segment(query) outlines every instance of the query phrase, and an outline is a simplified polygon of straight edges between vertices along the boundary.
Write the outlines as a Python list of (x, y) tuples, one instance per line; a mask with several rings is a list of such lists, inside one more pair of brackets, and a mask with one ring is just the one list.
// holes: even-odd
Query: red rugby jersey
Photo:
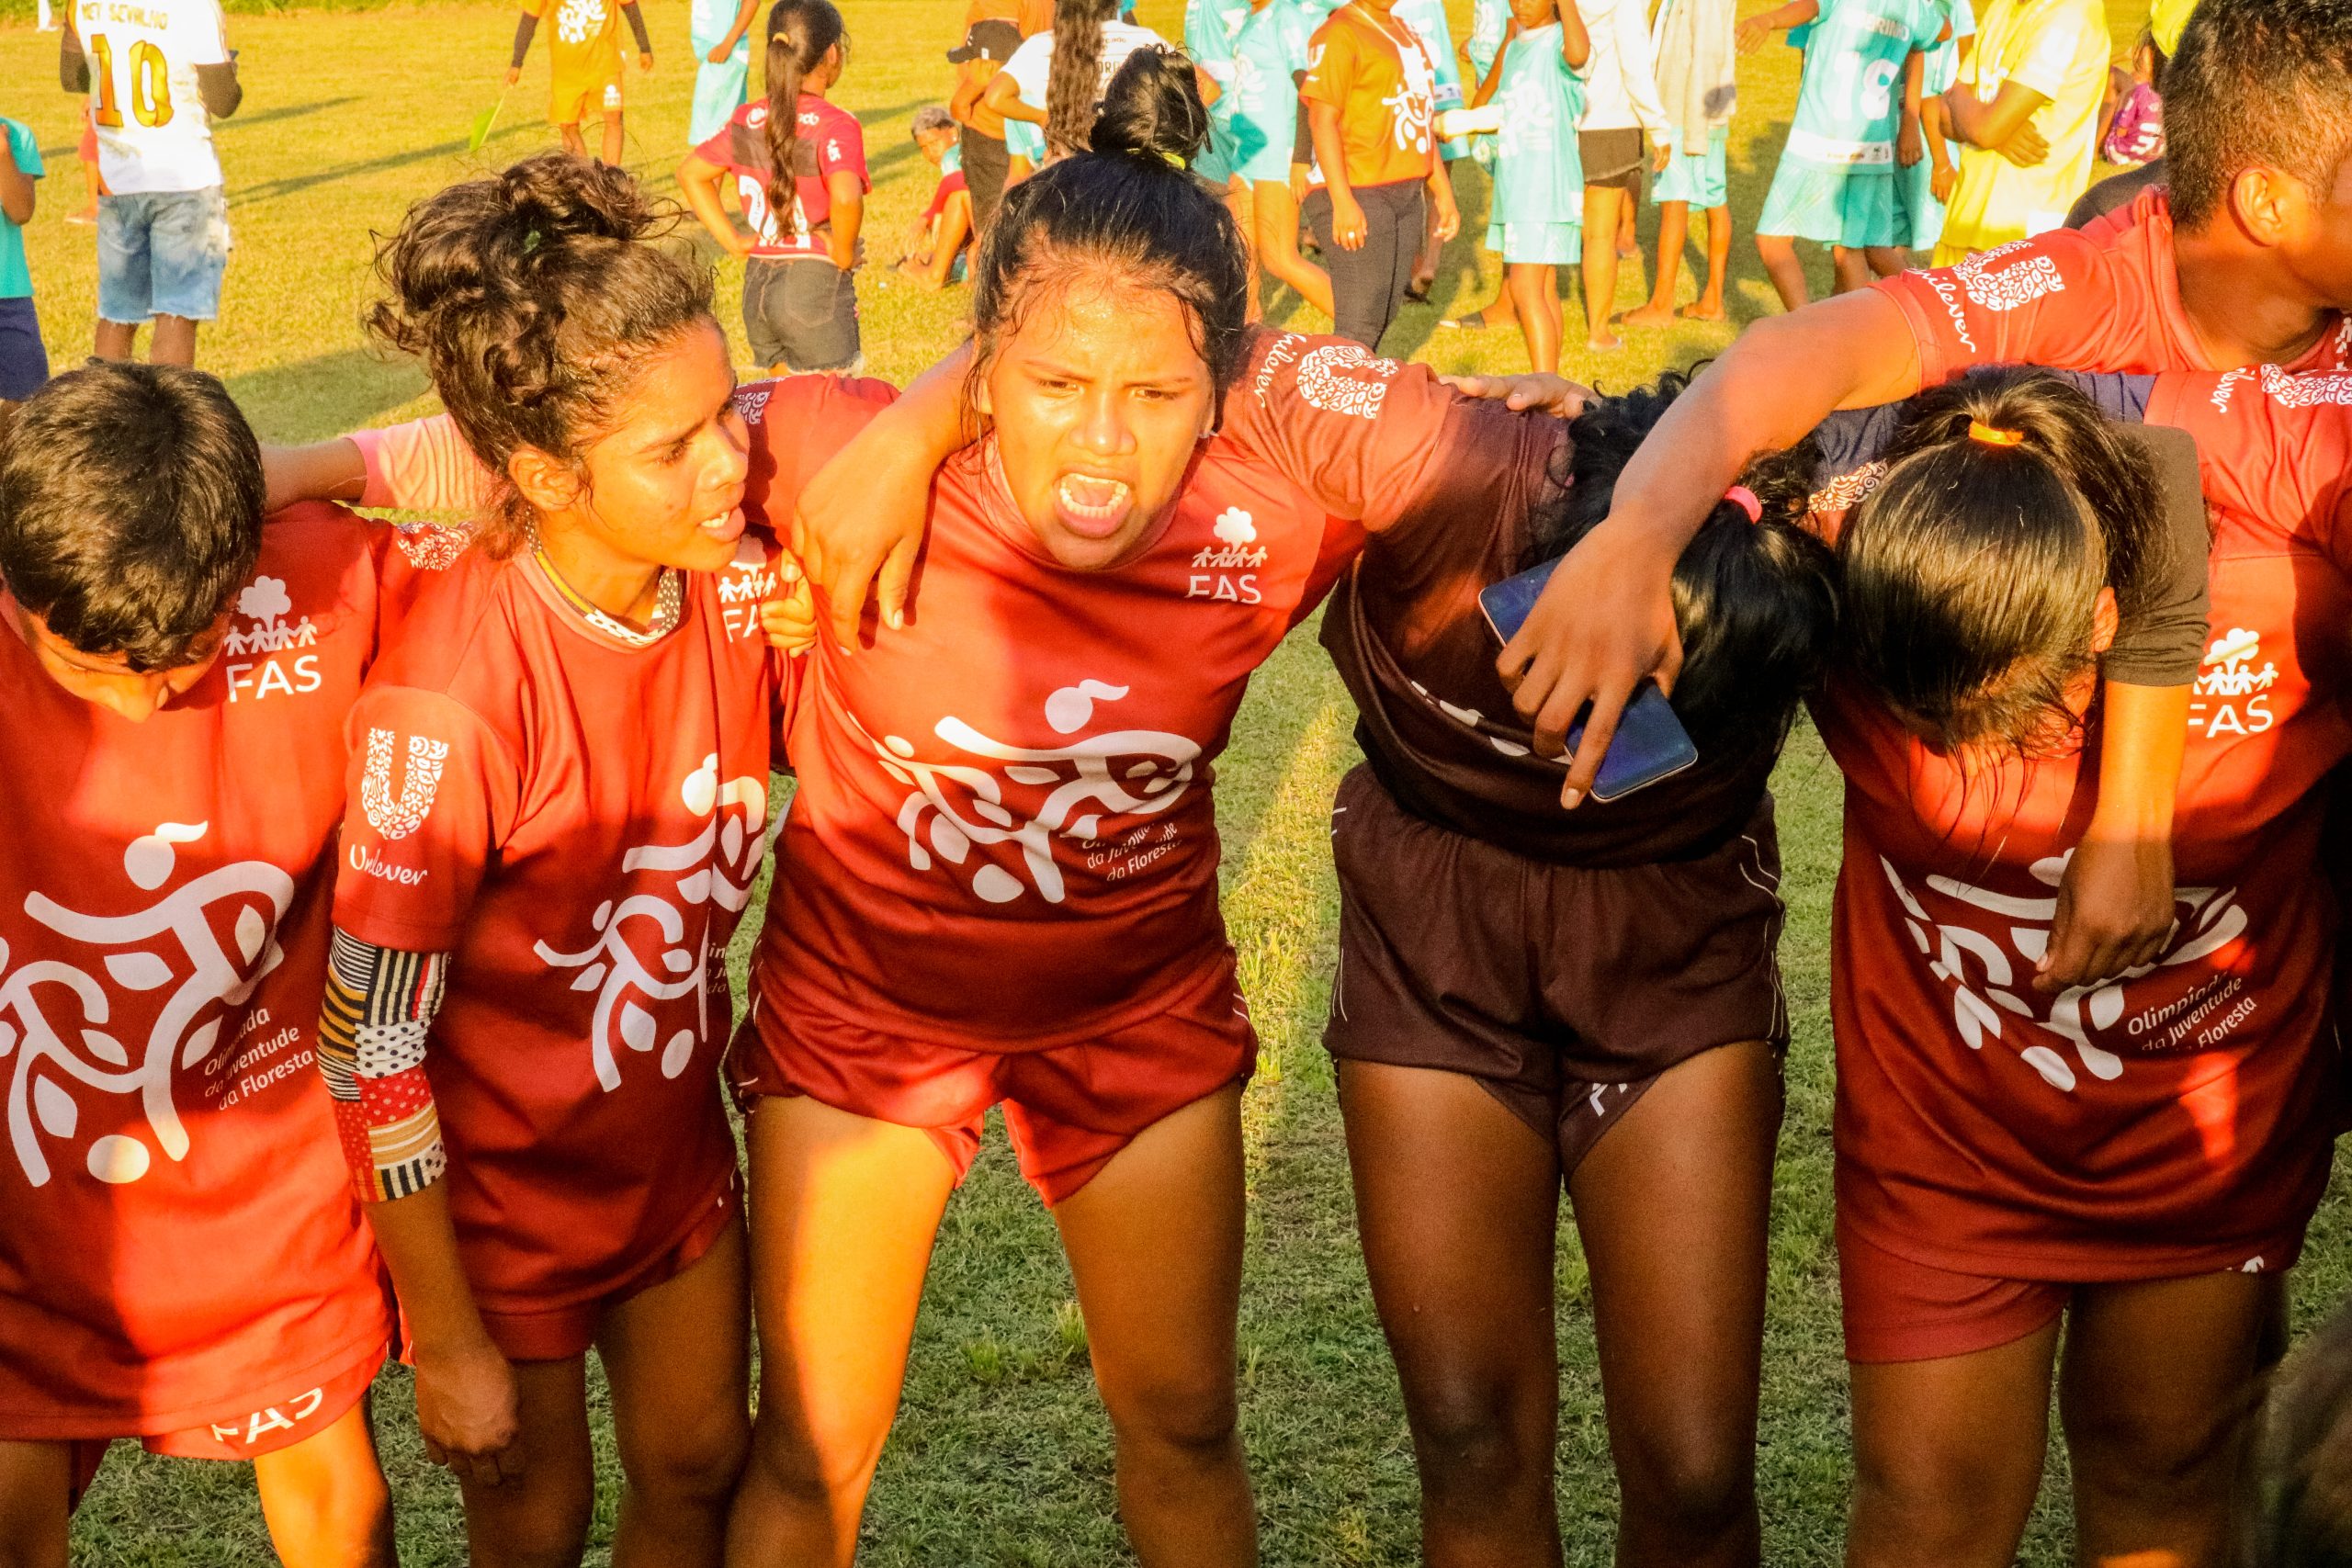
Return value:
[(2199, 441), (2213, 521), (2211, 641), (2196, 684), (2174, 837), (2178, 926), (2161, 961), (2114, 984), (2048, 998), (2030, 989), (2033, 964), (2046, 948), (2064, 860), (2087, 824), (2096, 797), (2096, 731), (2076, 754), (1962, 776), (1867, 700), (1836, 690), (1815, 707), (1821, 731), (1847, 777), (1845, 849), (1834, 923), (1833, 1012), (1838, 1055), (1838, 1194), (1841, 1221), (1898, 1256), (1972, 1274), (2083, 1280), (2288, 1266), (2327, 1173), (2328, 986), (2336, 919), (2333, 898), (2312, 870), (2322, 802), (2312, 787), (2352, 747), (2342, 700), (2352, 668), (2352, 375), (2289, 376), (2273, 369), (2159, 377), (2147, 419), (2188, 429)]
[[(1953, 267), (1908, 272), (1873, 285), (1901, 307), (1917, 347), (1923, 385), (1938, 385), (1973, 366), (2017, 363), (2119, 372), (2214, 370), (2181, 303), (2167, 194), (2160, 187), (2143, 191), (2134, 202), (2080, 231), (2057, 230), (1977, 254)], [(2352, 329), (2340, 321), (2293, 369), (2342, 369), (2352, 364)]]
[(130, 723), (57, 687), (13, 630), (0, 634), (0, 813), (12, 829), (0, 838), (0, 1065), (8, 1081), (6, 1149), (0, 1156), (0, 1437), (23, 1439), (150, 1435), (236, 1420), (382, 1355), (391, 1327), (386, 1286), (342, 1167), (326, 1092), (311, 1060), (327, 950), (326, 860), (343, 808), (344, 720), (377, 649), (380, 554), (394, 536), (334, 507), (310, 504), (272, 519), (254, 579), (236, 595), (224, 649), (201, 683), (143, 723)]
[[(908, 625), (848, 660), (820, 643), (789, 741), (801, 784), (779, 847), (777, 874), (753, 974), (760, 1027), (790, 1029), (796, 1017), (845, 1019), (883, 1032), (982, 1052), (1040, 1049), (1100, 1035), (1230, 977), (1233, 956), (1218, 907), (1212, 772), (1252, 671), (1320, 599), (1363, 537), (1344, 499), (1379, 493), (1380, 463), (1419, 461), (1414, 450), (1338, 444), (1324, 482), (1325, 500), (1284, 478), (1266, 455), (1271, 437), (1252, 412), (1262, 379), (1312, 378), (1318, 406), (1366, 429), (1398, 367), (1339, 341), (1266, 333), (1228, 400), (1226, 430), (1203, 445), (1176, 504), (1133, 560), (1110, 571), (1071, 571), (1045, 556), (1002, 488), (987, 442), (950, 458), (936, 481), (926, 555)], [(809, 410), (799, 379), (780, 382), (753, 433), (782, 477), (820, 464), (871, 412), (850, 398)], [(754, 498), (782, 511), (795, 487), (754, 474)]]
[(714, 1071), (731, 1020), (723, 956), (773, 830), (766, 807), (778, 676), (757, 627), (756, 604), (775, 581), (769, 545), (751, 532), (726, 573), (689, 575), (681, 624), (651, 647), (631, 647), (582, 623), (526, 556), (504, 563), (466, 553), (425, 585), (350, 716), (347, 815), (334, 906), (334, 924), (376, 946), (454, 955), (424, 1063), (449, 1159), (447, 1190), (468, 1275), (484, 1306), (509, 1313), (556, 1308), (601, 1296), (692, 1230), (732, 1181), (737, 1165)]

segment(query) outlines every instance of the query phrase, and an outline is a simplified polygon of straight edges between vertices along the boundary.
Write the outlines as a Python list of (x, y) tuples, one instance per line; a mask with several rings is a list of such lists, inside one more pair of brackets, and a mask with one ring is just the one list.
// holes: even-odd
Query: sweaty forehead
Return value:
[(1161, 379), (1182, 378), (1205, 373), (1187, 309), (1170, 292), (1092, 268), (1039, 284), (1021, 305), (1015, 330), (1001, 348), (1022, 356), (1053, 360), (1063, 368), (1118, 378)]

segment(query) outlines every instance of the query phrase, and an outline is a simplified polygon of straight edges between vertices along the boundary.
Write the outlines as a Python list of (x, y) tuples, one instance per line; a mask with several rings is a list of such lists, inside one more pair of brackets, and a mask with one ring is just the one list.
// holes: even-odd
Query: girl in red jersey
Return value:
[(370, 317), (379, 337), (424, 359), (458, 432), (498, 484), (470, 542), (424, 587), (352, 713), (349, 793), (319, 1063), (334, 1097), (346, 1155), (412, 1330), (419, 1421), (430, 1457), (453, 1468), (464, 1491), (472, 1561), (484, 1564), (577, 1562), (594, 1505), (584, 1356), (597, 1348), (610, 1385), (626, 1486), (612, 1549), (616, 1563), (718, 1563), (728, 1503), (747, 1444), (745, 1261), (734, 1150), (715, 1070), (729, 1014), (722, 955), (764, 849), (775, 674), (747, 610), (775, 581), (763, 544), (744, 532), (745, 433), (707, 280), (648, 243), (660, 220), (625, 173), (551, 153), (420, 202), (379, 257), (391, 296)]
[(0, 457), (0, 1050), (11, 1111), (0, 1156), (0, 1561), (15, 1568), (66, 1568), (69, 1514), (118, 1438), (163, 1453), (251, 1462), (272, 1545), (293, 1568), (389, 1568), (394, 1560), (391, 1506), (370, 1436), (366, 1397), (393, 1331), (389, 1292), (356, 1205), (344, 1189), (324, 1091), (308, 1065), (325, 964), (345, 716), (376, 653), (393, 536), (329, 506), (294, 508), (265, 521), (261, 468), (252, 433), (217, 379), (185, 368), (101, 362), (52, 379), (22, 406)]
[[(746, 259), (742, 315), (752, 355), (774, 373), (854, 369), (863, 357), (854, 278), (861, 255), (862, 207), (870, 185), (861, 126), (854, 117), (825, 98), (846, 62), (849, 40), (842, 17), (830, 0), (778, 0), (766, 19), (768, 98), (739, 108), (722, 130), (686, 156), (675, 171), (680, 189), (702, 224), (724, 250)], [(719, 201), (720, 184), (732, 177), (752, 234), (739, 234)]]

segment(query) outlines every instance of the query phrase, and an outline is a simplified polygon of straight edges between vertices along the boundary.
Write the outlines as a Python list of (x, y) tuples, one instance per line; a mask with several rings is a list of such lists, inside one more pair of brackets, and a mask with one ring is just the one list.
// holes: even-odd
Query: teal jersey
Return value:
[(1959, 45), (1962, 39), (1974, 36), (1975, 20), (1971, 0), (1942, 0), (1935, 7), (1942, 20), (1949, 22), (1951, 37), (1928, 50), (1924, 66), (1923, 98), (1941, 96), (1955, 85), (1959, 68)]
[[(31, 278), (26, 256), (21, 227), (5, 214), (0, 212), (0, 299), (26, 299), (32, 295)], [(44, 176), (45, 170), (35, 134), (29, 126), (11, 118), (0, 118), (0, 130), (6, 132), (6, 152), (18, 171), (36, 180)]]
[[(690, 0), (690, 40), (698, 62), (707, 63), (707, 54), (723, 40), (732, 27), (739, 9), (739, 0)], [(755, 27), (747, 28), (733, 52), (748, 60), (752, 32), (758, 30)]]
[(1464, 49), (1476, 73), (1477, 81), (1473, 85), (1482, 85), (1500, 50), (1504, 35), (1511, 19), (1509, 0), (1474, 0), (1471, 29)]
[(1252, 13), (1249, 0), (1188, 0), (1183, 21), (1183, 49), (1192, 60), (1217, 82), (1221, 90), (1229, 86), (1235, 39)]
[(961, 172), (961, 152), (960, 140), (945, 148), (940, 166), (941, 177)]
[(1038, 124), (1006, 118), (1005, 122), (1005, 142), (1009, 156), (1024, 157), (1035, 166), (1043, 166), (1046, 150), (1044, 128)]
[(1501, 224), (1541, 224), (1581, 221), (1583, 187), (1577, 129), (1585, 109), (1585, 85), (1563, 60), (1561, 27), (1556, 22), (1515, 37), (1505, 49), (1496, 102), (1502, 111), (1502, 129), (1497, 133), (1492, 220)]
[[(1433, 108), (1438, 112), (1462, 108), (1467, 103), (1443, 0), (1396, 0), (1391, 14), (1414, 30), (1425, 46), (1434, 68)], [(1450, 160), (1466, 155), (1470, 150), (1465, 140), (1457, 139), (1441, 143), (1443, 156)]]
[(1796, 111), (1781, 157), (1816, 165), (1893, 165), (1901, 113), (1905, 62), (1912, 52), (1930, 50), (1944, 23), (1938, 0), (1825, 0), (1823, 11), (1808, 28), (1792, 30), (1789, 41), (1805, 51)]
[(1233, 108), (1227, 123), (1232, 142), (1231, 171), (1250, 183), (1286, 181), (1296, 141), (1298, 95), (1295, 73), (1305, 69), (1309, 38), (1318, 22), (1298, 0), (1272, 0), (1247, 17), (1234, 40)]

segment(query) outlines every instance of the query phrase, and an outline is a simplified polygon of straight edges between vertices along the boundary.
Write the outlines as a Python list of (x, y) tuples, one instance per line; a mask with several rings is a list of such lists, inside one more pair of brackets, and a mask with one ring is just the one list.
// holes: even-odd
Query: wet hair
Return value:
[[(1095, 126), (1101, 75), (1104, 25), (1119, 16), (1119, 0), (1056, 0), (1047, 89), (1046, 136), (1049, 155), (1091, 149), (1091, 131)], [(1108, 92), (1101, 92), (1102, 100), (1107, 107)]]
[[(2102, 586), (2115, 589), (2120, 617), (2135, 615), (2167, 565), (2161, 496), (2151, 460), (2075, 389), (2033, 370), (1995, 369), (1919, 394), (1885, 452), (1886, 476), (1849, 518), (1838, 542), (1847, 655), (1858, 675), (1918, 732), (1946, 749), (1980, 748), (2028, 756), (2050, 754), (2073, 740), (2081, 721), (2065, 703), (2068, 686), (2095, 664), (2096, 601)], [(1971, 435), (1972, 425), (2015, 434), (2014, 444), (1999, 445)]]
[(1092, 151), (1052, 163), (1009, 190), (982, 238), (974, 269), (975, 377), (984, 374), (997, 346), (1016, 331), (1029, 311), (1084, 276), (1170, 295), (1185, 309), (1196, 349), (1221, 389), (1238, 369), (1247, 343), (1248, 270), (1241, 235), (1226, 205), (1191, 175), (1188, 164), (1205, 143), (1210, 124), (1187, 61), (1173, 52), (1146, 47), (1127, 58), (1111, 82), (1091, 133)]
[[(1832, 553), (1805, 525), (1817, 448), (1810, 436), (1786, 451), (1761, 453), (1740, 477), (1761, 508), (1759, 522), (1729, 499), (1714, 506), (1676, 563), (1671, 590), (1685, 660), (1669, 701), (1703, 758), (1779, 748), (1804, 694), (1819, 681), (1832, 654), (1838, 617)], [(1565, 553), (1609, 515), (1615, 482), (1639, 446), (1689, 384), (1689, 375), (1669, 372), (1649, 386), (1595, 403), (1571, 422), (1561, 496), (1532, 517), (1521, 570)]]
[(266, 493), (259, 447), (252, 429), (218, 379), (200, 371), (164, 365), (94, 361), (49, 381), (20, 406), (0, 450), (0, 581), (53, 635), (85, 655), (122, 658), (134, 671), (167, 670), (195, 663), (232, 596), (253, 575), (260, 549)]
[(2278, 168), (2324, 197), (2352, 144), (2352, 0), (2199, 0), (2161, 78), (2170, 203), (2176, 221), (2184, 228), (2197, 228), (2222, 213), (2236, 174), (2254, 164)]
[[(630, 175), (585, 158), (550, 151), (492, 175), (452, 185), (412, 206), (395, 234), (377, 237), (376, 267), (389, 296), (369, 309), (366, 325), (379, 340), (421, 359), (453, 421), (477, 457), (503, 479), (511, 456), (526, 446), (575, 465), (584, 448), (609, 429), (647, 360), (700, 324), (715, 328), (710, 276), (656, 243), (679, 223), (675, 207), (651, 202)], [(479, 529), (479, 546), (497, 557), (513, 553), (529, 523), (529, 508), (509, 482)]]
[(797, 176), (800, 171), (797, 103), (805, 78), (837, 44), (846, 52), (847, 39), (843, 18), (830, 0), (776, 0), (766, 21), (766, 78), (768, 88), (764, 132), (769, 165), (766, 191), (769, 209), (779, 231), (789, 231), (797, 208)]
[(2313, 1331), (2278, 1367), (2252, 1429), (2241, 1496), (2238, 1562), (2245, 1568), (2352, 1568), (2352, 1304), (2346, 1304)]

